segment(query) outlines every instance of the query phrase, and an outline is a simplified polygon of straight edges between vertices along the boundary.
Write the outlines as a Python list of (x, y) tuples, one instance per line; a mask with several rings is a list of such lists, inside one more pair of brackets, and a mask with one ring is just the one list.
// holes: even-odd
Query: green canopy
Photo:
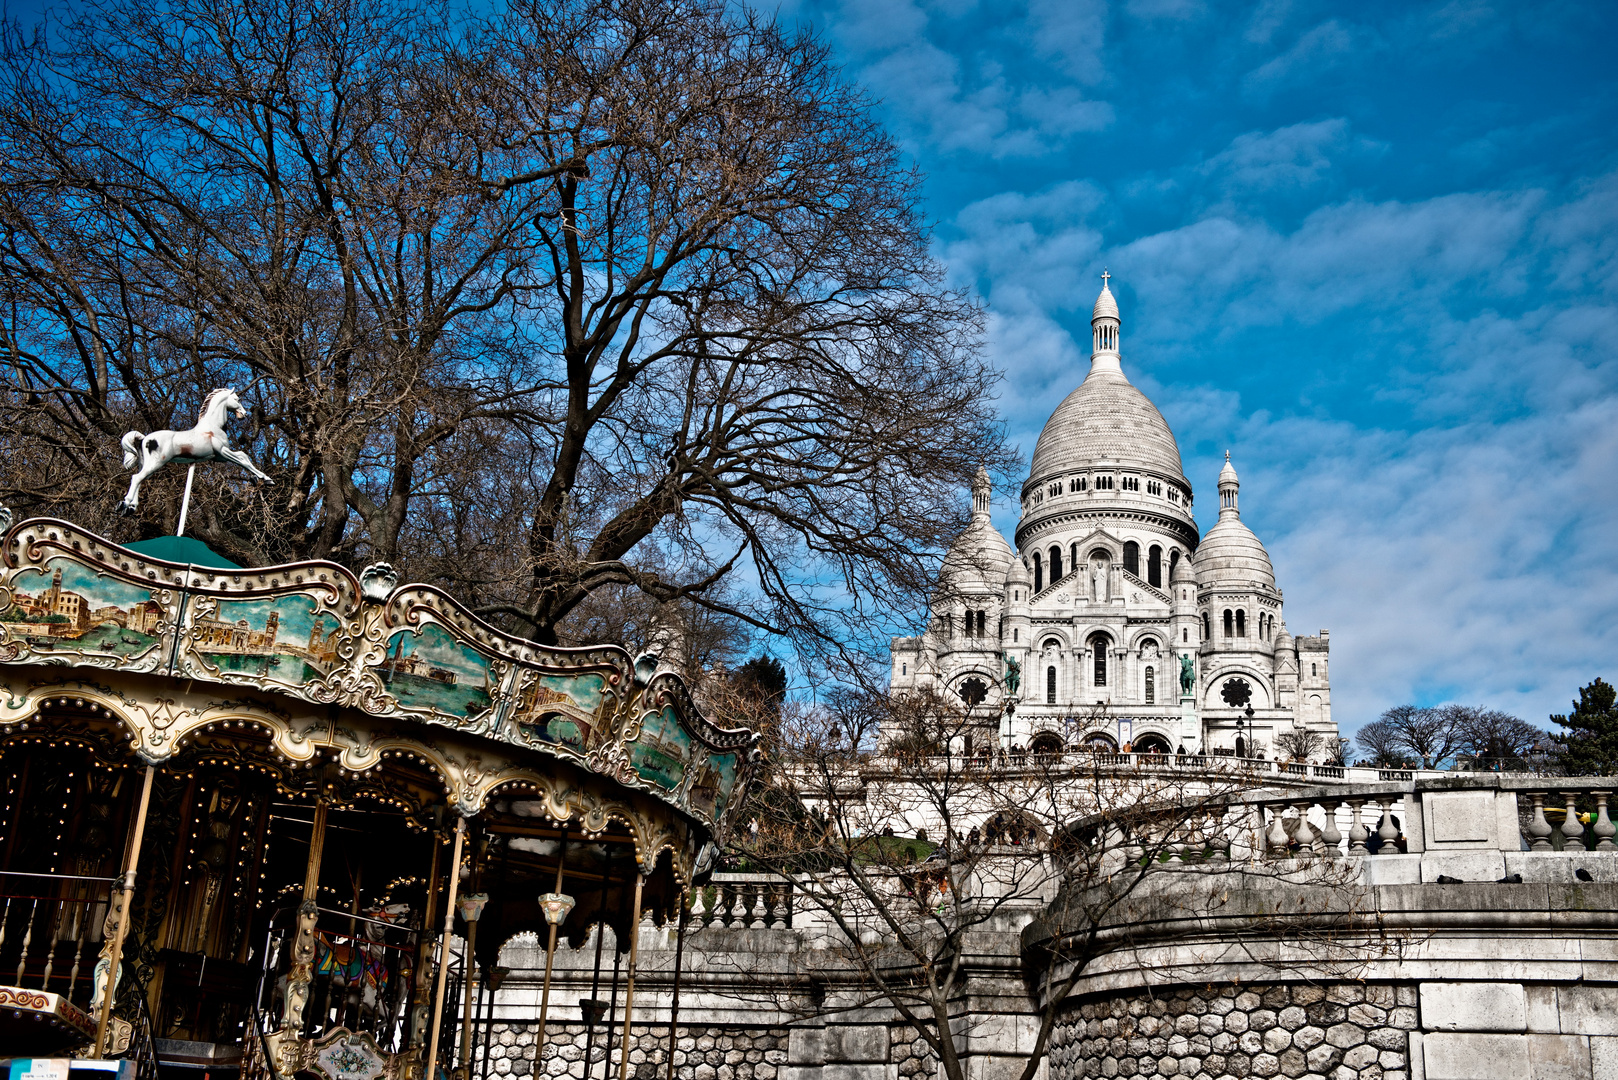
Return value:
[(193, 537), (179, 536), (164, 536), (122, 545), (139, 554), (175, 563), (189, 564), (216, 569), (243, 569), (241, 565), (227, 559)]

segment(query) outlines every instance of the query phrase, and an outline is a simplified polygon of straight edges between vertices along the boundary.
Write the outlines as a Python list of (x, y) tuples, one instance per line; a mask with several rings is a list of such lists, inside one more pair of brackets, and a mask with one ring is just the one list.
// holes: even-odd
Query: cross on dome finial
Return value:
[(1104, 289), (1108, 287), (1108, 282), (1110, 278), (1110, 274), (1105, 266), (1102, 275), (1104, 285)]
[(1227, 449), (1225, 452), (1225, 459), (1228, 463), (1230, 460), (1230, 450)]

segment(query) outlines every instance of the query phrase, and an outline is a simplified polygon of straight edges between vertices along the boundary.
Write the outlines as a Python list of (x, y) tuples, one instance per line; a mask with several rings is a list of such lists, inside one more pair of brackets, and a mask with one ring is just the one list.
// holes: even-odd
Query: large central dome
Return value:
[(1084, 382), (1060, 403), (1047, 422), (1037, 442), (1031, 464), (1031, 479), (1037, 482), (1050, 474), (1088, 469), (1100, 460), (1133, 466), (1183, 480), (1181, 460), (1173, 433), (1155, 406), (1120, 371), (1092, 370)]
[(1175, 437), (1159, 411), (1123, 374), (1117, 353), (1119, 315), (1111, 291), (1104, 286), (1092, 313), (1096, 339), (1091, 369), (1085, 380), (1057, 406), (1040, 435), (1032, 458), (1030, 480), (1035, 485), (1054, 474), (1086, 471), (1101, 461), (1129, 466), (1185, 481)]

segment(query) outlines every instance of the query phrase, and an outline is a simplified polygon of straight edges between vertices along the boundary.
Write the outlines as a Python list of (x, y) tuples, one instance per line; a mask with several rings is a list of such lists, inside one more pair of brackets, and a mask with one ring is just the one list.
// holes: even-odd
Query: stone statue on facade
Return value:
[(1006, 661), (1007, 669), (1005, 680), (1008, 693), (1015, 694), (1019, 691), (1021, 676), (1021, 665), (1015, 657), (1008, 657)]
[(1183, 653), (1180, 657), (1180, 686), (1182, 695), (1188, 695), (1194, 692), (1195, 680), (1194, 663), (1190, 653)]
[(1092, 567), (1093, 597), (1097, 602), (1103, 602), (1107, 600), (1107, 569), (1104, 564), (1098, 563)]

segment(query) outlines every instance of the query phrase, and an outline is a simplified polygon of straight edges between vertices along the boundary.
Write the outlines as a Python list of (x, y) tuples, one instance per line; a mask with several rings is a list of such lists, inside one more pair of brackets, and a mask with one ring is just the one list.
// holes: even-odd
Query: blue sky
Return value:
[[(1176, 429), (1204, 528), (1212, 523), (1214, 477), (1228, 447), (1242, 476), (1242, 512), (1272, 553), (1293, 633), (1332, 629), (1335, 717), (1350, 732), (1393, 703), (1459, 700), (1509, 709), (1542, 726), (1592, 677), (1618, 678), (1618, 361), (1618, 63), (1618, 5), (1221, 3), (1169, 0), (996, 3), (853, 0), (785, 5), (782, 15), (814, 24), (834, 45), (848, 73), (882, 99), (882, 117), (925, 173), (940, 252), (955, 280), (978, 289), (991, 311), (989, 348), (1006, 375), (1001, 404), (1013, 440), (1028, 454), (1051, 407), (1084, 376), (1089, 349), (1088, 314), (1105, 264), (1123, 313), (1123, 363)], [(1010, 498), (1001, 498), (995, 520), (1009, 534), (1016, 524)]]

